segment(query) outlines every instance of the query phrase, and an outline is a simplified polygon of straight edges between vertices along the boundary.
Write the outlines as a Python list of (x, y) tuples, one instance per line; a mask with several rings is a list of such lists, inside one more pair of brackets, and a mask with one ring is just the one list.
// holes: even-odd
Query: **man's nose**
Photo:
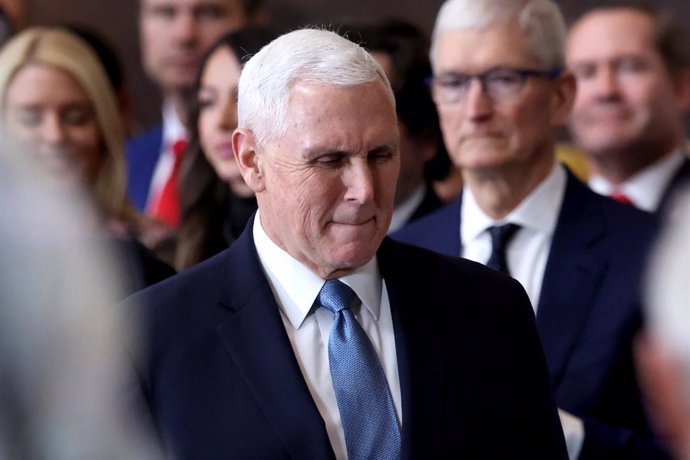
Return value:
[(176, 14), (176, 16), (172, 25), (174, 36), (178, 42), (185, 43), (193, 42), (197, 38), (198, 26), (197, 21), (192, 12), (182, 11)]
[(603, 66), (597, 73), (594, 80), (594, 86), (596, 93), (599, 97), (609, 98), (618, 95), (620, 88), (617, 75), (615, 69), (611, 68), (611, 66)]
[(493, 112), (493, 100), (482, 82), (479, 78), (474, 78), (471, 82), (466, 94), (464, 104), (465, 112), (468, 117), (475, 120), (480, 120), (490, 117)]
[(356, 159), (347, 167), (345, 172), (346, 178), (345, 178), (347, 190), (346, 195), (347, 200), (362, 203), (371, 202), (374, 198), (374, 175), (372, 168), (367, 159)]

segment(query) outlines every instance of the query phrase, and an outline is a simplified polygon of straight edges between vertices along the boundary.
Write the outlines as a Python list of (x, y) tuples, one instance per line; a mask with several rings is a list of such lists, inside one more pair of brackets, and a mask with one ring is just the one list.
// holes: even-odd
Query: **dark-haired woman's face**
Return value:
[(210, 55), (203, 70), (198, 98), (200, 109), (198, 123), (198, 129), (202, 148), (208, 160), (220, 178), (228, 183), (233, 192), (241, 196), (251, 196), (253, 192), (249, 188), (244, 181), (234, 158), (232, 146), (232, 133), (237, 125), (237, 103), (236, 96), (240, 73), (239, 62), (233, 53), (226, 47), (220, 47)]
[(87, 94), (78, 82), (68, 73), (56, 67), (42, 64), (29, 64), (18, 71), (11, 81), (6, 90), (3, 116), (9, 135), (30, 153), (35, 155), (50, 173), (60, 178), (75, 182), (90, 183), (95, 179), (102, 157), (102, 139), (95, 112)]

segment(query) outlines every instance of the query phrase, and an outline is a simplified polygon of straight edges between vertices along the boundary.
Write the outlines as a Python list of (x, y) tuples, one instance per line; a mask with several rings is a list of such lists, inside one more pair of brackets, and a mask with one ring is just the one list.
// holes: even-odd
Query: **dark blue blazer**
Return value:
[(129, 199), (136, 209), (142, 212), (145, 210), (152, 179), (155, 167), (160, 155), (163, 137), (163, 128), (161, 124), (127, 141), (126, 150), (127, 190)]
[(414, 211), (407, 223), (409, 223), (422, 217), (442, 207), (443, 207), (444, 203), (438, 196), (435, 192), (431, 184), (427, 184), (423, 200)]
[[(546, 357), (553, 389), (558, 406), (584, 419), (586, 435), (580, 459), (610, 459), (665, 458), (649, 434), (649, 428), (637, 386), (632, 354), (632, 343), (641, 323), (640, 283), (646, 255), (656, 227), (654, 216), (595, 194), (568, 172), (566, 189), (548, 257), (537, 313), (537, 325)], [(392, 237), (448, 255), (460, 255), (460, 212), (462, 201), (462, 195), (454, 203), (409, 225)]]
[[(250, 225), (230, 249), (129, 299), (128, 307), (143, 308), (145, 357), (139, 371), (142, 393), (168, 454), (174, 459), (333, 459), (334, 455), (324, 425), (295, 358), (279, 310), (256, 253)], [(385, 239), (377, 255), (389, 295), (393, 321), (402, 398), (402, 458), (533, 459), (566, 459), (567, 455), (529, 302), (518, 282), (471, 262), (445, 256)]]

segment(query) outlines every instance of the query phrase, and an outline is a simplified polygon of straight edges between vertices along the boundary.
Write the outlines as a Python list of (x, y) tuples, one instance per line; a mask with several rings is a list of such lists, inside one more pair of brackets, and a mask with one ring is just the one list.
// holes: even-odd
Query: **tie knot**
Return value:
[(358, 299), (357, 295), (350, 287), (338, 280), (327, 280), (319, 292), (318, 298), (320, 305), (329, 310), (335, 314), (344, 309), (348, 309), (353, 307)]
[(514, 235), (516, 231), (520, 228), (519, 225), (511, 223), (498, 226), (492, 226), (488, 228), (492, 241), (492, 247), (496, 250), (503, 250), (510, 241)]

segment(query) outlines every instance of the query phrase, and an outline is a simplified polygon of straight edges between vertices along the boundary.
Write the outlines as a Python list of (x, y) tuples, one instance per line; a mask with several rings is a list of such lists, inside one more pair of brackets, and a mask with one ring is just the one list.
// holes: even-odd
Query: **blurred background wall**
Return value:
[[(158, 122), (160, 106), (157, 91), (143, 74), (139, 61), (137, 23), (137, 0), (27, 0), (27, 13), (30, 24), (50, 25), (68, 22), (93, 28), (107, 39), (119, 54), (125, 67), (126, 77), (132, 95), (133, 113), (135, 120), (135, 129), (144, 128)], [(443, 0), (350, 0), (346, 1), (324, 0), (265, 0), (271, 21), (281, 30), (293, 28), (306, 24), (327, 25), (335, 23), (352, 23), (391, 17), (408, 19), (430, 32), (435, 15)], [(571, 18), (590, 5), (598, 4), (597, 0), (557, 0), (564, 10), (567, 18)], [(690, 18), (690, 0), (656, 0), (656, 4), (674, 9), (680, 18)], [(690, 19), (686, 23), (690, 32)]]

